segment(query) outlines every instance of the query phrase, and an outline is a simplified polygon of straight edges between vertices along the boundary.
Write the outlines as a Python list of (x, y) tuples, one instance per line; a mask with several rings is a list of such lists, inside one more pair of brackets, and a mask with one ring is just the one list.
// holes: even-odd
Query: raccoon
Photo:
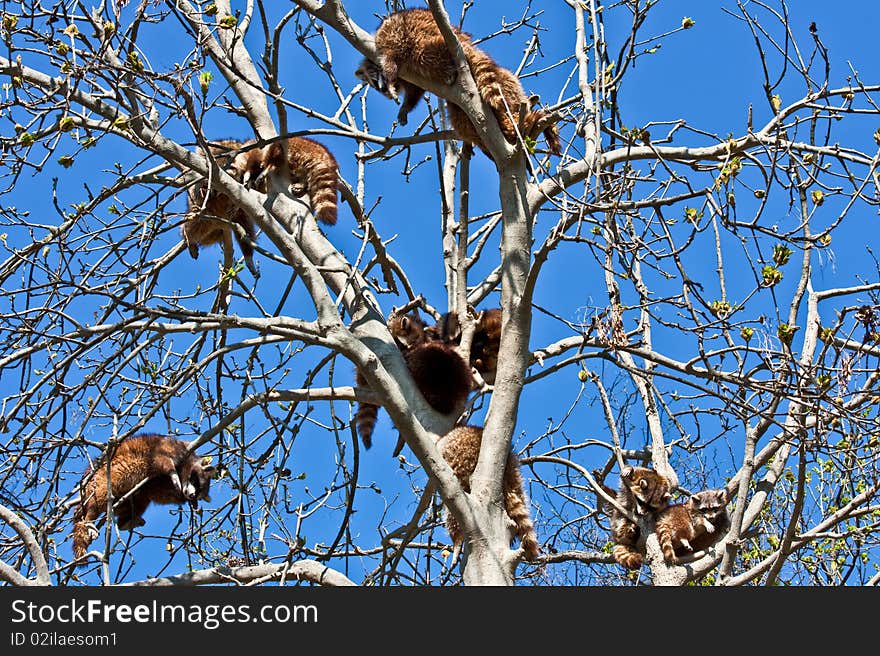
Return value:
[[(416, 314), (392, 315), (388, 321), (388, 328), (399, 349), (404, 353), (412, 347), (422, 344), (426, 341), (425, 330), (425, 322)], [(365, 449), (369, 449), (373, 443), (371, 439), (377, 418), (379, 409), (378, 405), (360, 402), (355, 414), (355, 424)], [(369, 385), (360, 370), (356, 370), (356, 384), (361, 388)]]
[(402, 90), (404, 99), (398, 112), (397, 121), (402, 127), (408, 124), (408, 114), (414, 109), (425, 94), (425, 90), (412, 83), (402, 79), (397, 80), (399, 91), (390, 88), (379, 66), (371, 60), (364, 58), (355, 73), (357, 77), (387, 97), (393, 100)]
[[(498, 354), (500, 346), (502, 318), (502, 310), (498, 308), (480, 311), (471, 345), (470, 356), (470, 365), (478, 371), (485, 382), (494, 386), (497, 368)], [(442, 316), (431, 332), (438, 339), (447, 343), (458, 345), (461, 340), (461, 326), (456, 312), (452, 311)]]
[(84, 555), (88, 546), (97, 535), (93, 522), (106, 512), (109, 491), (115, 500), (123, 497), (143, 481), (148, 481), (114, 510), (119, 530), (129, 530), (144, 525), (143, 514), (151, 502), (162, 504), (181, 504), (187, 501), (195, 508), (200, 500), (209, 501), (210, 482), (215, 470), (196, 455), (187, 451), (189, 445), (184, 441), (147, 433), (134, 436), (121, 442), (115, 450), (110, 461), (110, 478), (108, 487), (106, 461), (97, 463), (83, 479), (79, 504), (74, 511), (72, 536), (74, 557), (79, 558)]
[[(414, 84), (401, 80), (400, 73), (410, 73), (450, 86), (457, 78), (456, 65), (430, 9), (404, 9), (391, 14), (382, 21), (375, 35), (379, 63), (364, 59), (355, 74), (387, 97), (397, 100), (400, 91), (404, 91), (404, 100), (397, 119), (402, 125), (406, 125), (406, 116), (418, 103), (425, 91)], [(517, 76), (497, 63), (486, 53), (474, 46), (468, 33), (453, 28), (461, 44), (482, 100), (493, 110), (504, 138), (511, 144), (517, 144), (517, 127), (524, 138), (534, 138), (535, 125), (546, 116), (542, 110), (533, 111)], [(451, 102), (447, 102), (450, 122), (458, 137), (466, 143), (478, 145), (488, 155), (488, 151), (481, 142), (474, 127), (463, 110)], [(561, 151), (557, 127), (553, 125), (543, 129), (551, 152), (558, 155)], [(524, 102), (526, 107), (525, 118), (519, 126), (519, 110)]]
[[(623, 468), (620, 475), (621, 483), (616, 493), (606, 488), (609, 493), (613, 493), (618, 503), (624, 508), (638, 515), (644, 515), (662, 510), (667, 506), (671, 495), (669, 483), (667, 479), (652, 469), (628, 466)], [(644, 561), (644, 553), (638, 549), (641, 535), (639, 526), (628, 519), (616, 509), (611, 509), (611, 527), (614, 544), (613, 555), (618, 563), (630, 569), (639, 569)]]
[[(539, 557), (540, 549), (535, 529), (530, 516), (529, 503), (524, 490), (519, 461), (512, 450), (508, 456), (503, 477), (503, 494), (506, 513), (516, 525), (516, 536), (519, 540), (527, 560), (534, 561)], [(466, 492), (470, 492), (470, 478), (476, 466), (479, 454), (483, 432), (483, 427), (463, 425), (454, 428), (439, 441), (438, 445), (443, 456), (455, 473), (462, 487)], [(463, 535), (455, 518), (447, 512), (446, 525), (456, 552), (460, 551), (463, 540)]]
[(729, 526), (729, 518), (726, 510), (725, 489), (701, 491), (691, 496), (687, 502), (669, 506), (658, 515), (655, 525), (655, 529), (665, 560), (669, 563), (678, 563), (680, 556), (687, 552), (701, 551), (711, 546), (726, 532)]
[(291, 178), (289, 186), (302, 188), (309, 196), (310, 205), (317, 219), (328, 225), (333, 225), (337, 222), (338, 200), (338, 164), (332, 153), (323, 145), (312, 139), (304, 137), (292, 137), (283, 142), (275, 142), (265, 147), (262, 152), (258, 180), (261, 184), (266, 185), (266, 177), (278, 171), (285, 156)]
[[(517, 143), (517, 127), (523, 139), (536, 140), (541, 123), (546, 116), (546, 112), (540, 109), (532, 109), (533, 101), (537, 98), (528, 98), (517, 76), (507, 69), (498, 65), (486, 54), (475, 49), (475, 54), (469, 61), (475, 79), (483, 97), (492, 107), (506, 140), (512, 144)], [(452, 103), (447, 103), (448, 115), (451, 125), (456, 134), (464, 143), (477, 146), (491, 159), (491, 154), (483, 144), (472, 122), (461, 108)], [(553, 123), (543, 128), (543, 132), (549, 151), (555, 155), (561, 155), (561, 144), (557, 124)], [(479, 80), (494, 80), (490, 88), (495, 92), (493, 96), (483, 91)], [(527, 110), (520, 124), (520, 108), (523, 104)]]
[[(193, 259), (198, 259), (200, 247), (226, 243), (230, 233), (234, 234), (248, 268), (255, 277), (260, 276), (253, 260), (254, 249), (253, 244), (257, 236), (257, 228), (253, 220), (226, 195), (219, 191), (209, 190), (207, 180), (187, 190), (188, 207), (186, 217), (181, 227), (181, 234)], [(239, 141), (226, 139), (217, 142), (218, 146), (210, 146), (210, 151), (222, 168), (240, 183), (246, 183), (258, 176), (261, 170), (261, 152), (255, 148), (233, 155), (229, 151), (243, 149), (254, 145), (255, 141)], [(245, 234), (240, 235), (238, 230), (231, 229), (229, 222), (239, 225)]]
[[(442, 342), (427, 340), (412, 347), (404, 352), (404, 359), (418, 389), (429, 405), (439, 413), (457, 419), (464, 409), (468, 397), (474, 386), (474, 380), (469, 366), (454, 348)], [(405, 445), (404, 437), (400, 434), (392, 455), (397, 458)]]
[[(394, 337), (417, 387), (428, 404), (439, 413), (456, 417), (461, 414), (473, 384), (473, 378), (469, 367), (455, 350), (446, 344), (427, 339), (424, 321), (415, 314), (394, 316), (389, 320), (388, 329)], [(371, 438), (378, 412), (378, 406), (361, 403), (355, 415), (357, 429), (365, 448), (371, 448)], [(400, 436), (393, 452), (394, 457), (398, 456), (405, 443)], [(358, 370), (355, 377), (359, 386), (367, 385), (366, 380)]]

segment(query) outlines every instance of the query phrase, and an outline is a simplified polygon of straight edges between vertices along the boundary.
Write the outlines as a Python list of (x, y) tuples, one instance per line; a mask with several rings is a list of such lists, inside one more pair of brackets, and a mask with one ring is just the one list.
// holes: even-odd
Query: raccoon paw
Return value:
[(714, 525), (709, 522), (704, 522), (704, 527), (707, 533), (711, 534), (715, 532), (716, 528)]
[(690, 552), (693, 552), (693, 548), (690, 544), (688, 540), (684, 539), (681, 539), (680, 542), (681, 546), (685, 549)]
[(92, 522), (86, 522), (85, 526), (88, 533), (88, 537), (90, 542), (96, 540), (99, 535), (99, 531)]

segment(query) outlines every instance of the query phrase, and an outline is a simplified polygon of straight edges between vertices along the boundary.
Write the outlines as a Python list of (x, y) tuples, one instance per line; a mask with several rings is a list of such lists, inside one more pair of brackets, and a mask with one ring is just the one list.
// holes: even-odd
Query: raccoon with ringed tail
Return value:
[[(106, 459), (102, 457), (85, 475), (81, 484), (80, 501), (74, 512), (72, 535), (74, 557), (79, 558), (85, 554), (88, 546), (98, 535), (93, 522), (106, 512), (109, 493), (118, 501), (134, 490), (136, 491), (117, 505), (113, 512), (120, 530), (131, 530), (145, 523), (142, 517), (150, 503), (179, 505), (188, 502), (195, 508), (200, 500), (210, 501), (209, 491), (215, 468), (194, 453), (188, 452), (188, 442), (156, 434), (144, 433), (122, 440), (115, 449), (110, 460), (109, 485)], [(143, 485), (135, 490), (144, 481)]]
[[(457, 418), (462, 412), (473, 385), (471, 370), (455, 349), (443, 343), (429, 339), (424, 321), (415, 313), (395, 314), (388, 319), (388, 328), (401, 352), (417, 388), (430, 406), (439, 413)], [(366, 449), (370, 448), (379, 406), (367, 403), (359, 403), (355, 416), (357, 430)], [(366, 378), (356, 369), (356, 381), (359, 386), (367, 386)], [(398, 456), (405, 443), (400, 436), (393, 452), (394, 457)]]
[[(230, 235), (234, 235), (249, 270), (255, 277), (259, 277), (259, 272), (253, 260), (254, 249), (253, 244), (257, 236), (256, 223), (224, 193), (209, 188), (206, 179), (187, 191), (187, 213), (180, 230), (192, 258), (198, 260), (200, 248), (218, 244), (231, 246)], [(242, 141), (223, 139), (208, 147), (220, 167), (240, 183), (244, 184), (258, 176), (262, 170), (260, 149), (254, 148), (247, 149), (255, 144), (254, 140)], [(229, 152), (235, 150), (243, 151), (233, 155)], [(240, 229), (234, 229), (230, 224), (236, 225)]]
[(265, 146), (261, 154), (259, 165), (260, 170), (255, 180), (264, 192), (270, 176), (277, 175), (283, 170), (283, 163), (285, 158), (290, 177), (287, 186), (292, 189), (303, 189), (308, 194), (311, 208), (317, 219), (326, 225), (333, 225), (337, 222), (338, 204), (338, 163), (334, 156), (323, 144), (306, 137), (291, 137), (282, 141), (276, 141)]
[[(382, 21), (375, 35), (378, 63), (365, 58), (354, 74), (387, 97), (397, 101), (400, 92), (404, 92), (404, 99), (397, 119), (402, 125), (406, 125), (406, 116), (418, 103), (425, 91), (416, 85), (401, 78), (400, 74), (411, 74), (447, 85), (453, 84), (457, 77), (456, 65), (430, 9), (403, 9), (391, 14)], [(544, 126), (546, 114), (543, 110), (532, 110), (533, 100), (527, 97), (517, 76), (497, 63), (486, 53), (473, 45), (469, 34), (453, 28), (461, 44), (482, 100), (490, 107), (506, 140), (513, 145), (519, 142), (518, 133), (525, 139), (535, 139), (537, 130), (541, 128), (551, 152), (558, 155), (562, 151), (556, 124)], [(482, 143), (475, 128), (463, 110), (447, 99), (450, 123), (459, 138), (467, 144), (476, 144), (489, 156), (488, 150)], [(525, 107), (525, 118), (520, 122), (520, 107)]]
[(672, 564), (677, 564), (685, 553), (705, 550), (714, 544), (729, 529), (730, 521), (726, 509), (726, 494), (724, 489), (709, 489), (691, 495), (687, 502), (671, 505), (658, 514), (654, 529), (666, 562)]
[[(625, 466), (620, 473), (620, 485), (617, 492), (603, 486), (607, 493), (615, 497), (618, 504), (628, 511), (639, 516), (655, 513), (666, 508), (671, 497), (670, 485), (666, 478), (654, 470), (649, 468)], [(616, 562), (629, 569), (639, 569), (644, 562), (644, 552), (639, 546), (641, 531), (638, 525), (631, 521), (617, 509), (612, 507), (611, 512), (611, 528), (614, 545), (613, 554)]]
[[(414, 313), (407, 314), (393, 314), (388, 318), (387, 326), (399, 350), (404, 353), (411, 348), (426, 342), (425, 325), (421, 317)], [(379, 406), (371, 403), (359, 402), (354, 418), (357, 432), (361, 439), (365, 449), (369, 449), (372, 445), (372, 435), (378, 415)], [(356, 369), (355, 373), (357, 387), (368, 387), (368, 382), (360, 370)]]
[[(526, 560), (533, 561), (539, 557), (540, 549), (535, 529), (530, 515), (529, 502), (524, 490), (519, 461), (514, 452), (510, 450), (505, 466), (502, 491), (506, 513), (515, 525), (515, 535), (520, 541)], [(482, 440), (483, 428), (478, 426), (462, 425), (454, 428), (439, 440), (438, 445), (443, 456), (455, 473), (465, 492), (470, 492), (470, 478), (476, 467)], [(447, 510), (446, 526), (453, 543), (455, 555), (459, 553), (464, 539), (458, 523)]]

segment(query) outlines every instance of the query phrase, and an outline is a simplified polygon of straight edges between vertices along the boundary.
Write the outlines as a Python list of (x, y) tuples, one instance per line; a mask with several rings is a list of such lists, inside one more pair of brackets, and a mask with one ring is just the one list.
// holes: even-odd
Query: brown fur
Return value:
[(282, 165), (285, 154), (290, 175), (289, 187), (299, 187), (308, 193), (311, 207), (317, 219), (328, 225), (333, 225), (337, 222), (338, 202), (337, 198), (338, 186), (338, 164), (332, 153), (323, 145), (312, 139), (304, 137), (292, 137), (283, 142), (276, 142), (269, 145), (264, 149), (261, 164), (261, 176), (269, 175), (283, 170)]
[[(398, 347), (404, 354), (409, 348), (425, 342), (425, 325), (423, 321), (418, 315), (411, 313), (402, 315), (396, 314), (391, 316), (388, 321), (388, 328)], [(355, 414), (355, 424), (365, 449), (369, 449), (372, 444), (372, 435), (378, 415), (379, 406), (374, 404), (360, 402)], [(356, 384), (360, 387), (368, 386), (367, 380), (360, 370), (356, 370)]]
[[(623, 508), (638, 516), (656, 512), (666, 508), (671, 495), (668, 479), (651, 469), (627, 466), (622, 470), (620, 487), (615, 494), (616, 500)], [(613, 555), (618, 563), (629, 569), (639, 569), (644, 561), (644, 554), (639, 545), (641, 534), (640, 527), (614, 508), (611, 511), (611, 521), (612, 537), (614, 542)]]
[(128, 530), (144, 525), (143, 514), (151, 502), (159, 504), (181, 504), (187, 501), (195, 508), (200, 500), (209, 500), (210, 481), (214, 472), (214, 467), (204, 465), (199, 457), (192, 453), (187, 454), (187, 442), (154, 434), (141, 434), (122, 441), (114, 451), (110, 463), (110, 484), (108, 488), (106, 461), (103, 457), (85, 476), (81, 485), (80, 502), (74, 513), (74, 524), (72, 532), (74, 557), (79, 558), (84, 555), (88, 546), (95, 537), (93, 522), (106, 512), (108, 496), (112, 491), (114, 502), (130, 492), (142, 481), (148, 481), (128, 498), (120, 503), (114, 511), (119, 529)]
[[(258, 272), (253, 261), (253, 241), (258, 237), (255, 222), (227, 196), (221, 192), (207, 189), (209, 184), (205, 181), (189, 189), (187, 216), (181, 227), (181, 234), (188, 246), (190, 254), (194, 259), (198, 258), (200, 248), (216, 244), (231, 244), (230, 234), (234, 235), (247, 265), (252, 274), (257, 276)], [(260, 150), (254, 149), (234, 155), (226, 153), (253, 145), (254, 141), (221, 140), (209, 149), (220, 167), (241, 183), (255, 178), (260, 170)], [(243, 235), (231, 227), (230, 223), (241, 227)]]
[[(530, 561), (537, 559), (540, 553), (540, 549), (535, 529), (530, 516), (529, 503), (524, 490), (519, 461), (514, 453), (510, 452), (506, 463), (503, 480), (503, 494), (506, 513), (516, 526), (516, 534), (524, 551), (525, 558)], [(466, 425), (455, 427), (439, 441), (441, 453), (455, 473), (462, 487), (466, 492), (470, 492), (470, 478), (476, 466), (480, 450), (483, 431), (482, 427)], [(463, 536), (459, 526), (452, 514), (447, 512), (446, 525), (456, 550), (460, 550), (463, 540)]]
[(408, 114), (414, 109), (425, 94), (425, 90), (412, 83), (402, 79), (398, 79), (398, 89), (393, 91), (389, 88), (380, 68), (377, 64), (365, 58), (355, 72), (355, 75), (387, 97), (392, 98), (402, 92), (404, 97), (397, 119), (400, 125), (405, 126), (408, 122)]
[(726, 511), (725, 490), (705, 490), (692, 495), (687, 502), (669, 506), (658, 515), (655, 525), (655, 529), (665, 560), (669, 563), (678, 563), (680, 558), (684, 553), (704, 550), (716, 542), (729, 527), (729, 518)]
[[(400, 78), (412, 74), (447, 85), (453, 84), (457, 76), (456, 65), (430, 10), (426, 9), (408, 9), (393, 13), (383, 20), (376, 32), (375, 39), (379, 60), (377, 65), (365, 59), (356, 72), (359, 77), (387, 96), (396, 100), (401, 90), (406, 95), (397, 119), (402, 124), (406, 124), (406, 114), (414, 108), (424, 93), (423, 89)], [(545, 117), (545, 111), (533, 110), (517, 76), (507, 69), (497, 64), (489, 55), (473, 45), (469, 34), (453, 28), (460, 41), (481, 98), (491, 109), (506, 140), (512, 144), (518, 143), (518, 133), (524, 137), (535, 138), (536, 124)], [(476, 144), (488, 155), (488, 151), (481, 142), (476, 130), (462, 109), (447, 101), (450, 122), (458, 137), (468, 144)], [(561, 148), (556, 125), (544, 128), (544, 134), (551, 152), (559, 155)], [(520, 107), (523, 103), (526, 109), (524, 121), (520, 122)]]
[[(497, 368), (498, 354), (500, 346), (502, 319), (502, 310), (498, 308), (480, 311), (471, 344), (470, 357), (470, 363), (480, 374), (483, 379), (490, 385), (494, 385)], [(438, 339), (447, 343), (459, 345), (461, 340), (461, 327), (456, 311), (443, 315), (431, 332)]]
[[(473, 379), (470, 369), (454, 348), (440, 342), (431, 341), (427, 338), (425, 324), (417, 314), (395, 315), (389, 319), (388, 327), (404, 359), (418, 389), (429, 405), (439, 413), (457, 418), (462, 411), (473, 384)], [(366, 403), (360, 403), (355, 415), (356, 428), (366, 449), (370, 448), (372, 435), (378, 414), (378, 406)], [(357, 369), (356, 380), (358, 386), (367, 386), (366, 377)], [(393, 455), (398, 456), (405, 443), (401, 436), (396, 444)]]
[[(507, 69), (498, 65), (486, 54), (474, 48), (474, 55), (468, 57), (472, 73), (483, 98), (492, 108), (502, 132), (509, 143), (514, 144), (518, 142), (517, 132), (525, 139), (536, 139), (538, 135), (537, 131), (546, 114), (543, 110), (532, 110), (532, 102), (527, 96), (517, 76)], [(487, 148), (483, 145), (473, 124), (461, 108), (452, 103), (448, 103), (448, 114), (451, 125), (460, 139), (466, 143), (478, 146), (487, 156), (491, 156)], [(542, 129), (549, 149), (555, 155), (561, 154), (561, 145), (557, 125), (551, 124)], [(520, 106), (526, 107), (524, 119), (520, 121)]]
[[(414, 380), (417, 388), (430, 406), (439, 413), (458, 419), (464, 409), (468, 396), (474, 385), (474, 380), (470, 368), (454, 348), (441, 342), (427, 341), (407, 350), (404, 354), (408, 369)], [(400, 434), (392, 456), (397, 457), (405, 446), (405, 441)]]

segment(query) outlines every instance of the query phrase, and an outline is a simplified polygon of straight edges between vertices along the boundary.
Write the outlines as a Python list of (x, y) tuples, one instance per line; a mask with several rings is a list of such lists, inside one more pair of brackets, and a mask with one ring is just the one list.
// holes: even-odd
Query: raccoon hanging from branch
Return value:
[[(317, 219), (326, 224), (333, 225), (337, 219), (338, 164), (331, 152), (317, 141), (303, 137), (293, 137), (271, 143), (261, 149), (253, 147), (256, 141), (221, 140), (210, 150), (224, 170), (245, 186), (267, 194), (270, 180), (283, 176), (282, 185), (296, 195), (308, 194), (311, 208)], [(248, 268), (255, 277), (260, 276), (253, 260), (254, 244), (257, 234), (256, 223), (226, 195), (218, 191), (208, 189), (208, 183), (204, 182), (189, 190), (187, 217), (180, 230), (193, 258), (198, 258), (199, 248), (219, 243), (231, 248), (230, 233), (235, 236)], [(236, 154), (229, 153), (236, 150), (243, 151)]]
[[(511, 451), (508, 456), (503, 475), (502, 489), (505, 511), (515, 526), (515, 535), (520, 541), (526, 560), (533, 561), (539, 557), (540, 549), (535, 529), (530, 515), (529, 502), (524, 490), (519, 461), (515, 454)], [(464, 425), (455, 427), (438, 442), (441, 453), (455, 473), (465, 492), (471, 492), (470, 479), (476, 467), (482, 441), (483, 427)], [(453, 563), (457, 558), (464, 538), (456, 519), (447, 510), (446, 525), (454, 546)]]
[[(430, 9), (405, 9), (391, 14), (382, 21), (374, 36), (379, 62), (364, 59), (356, 71), (356, 76), (387, 97), (397, 101), (401, 92), (404, 96), (397, 120), (405, 126), (407, 115), (417, 104), (426, 91), (402, 78), (412, 74), (445, 85), (453, 84), (457, 77), (456, 65)], [(491, 109), (506, 140), (512, 144), (518, 144), (520, 135), (523, 140), (535, 140), (540, 132), (544, 134), (550, 153), (561, 154), (561, 144), (557, 127), (544, 110), (531, 108), (537, 99), (527, 97), (517, 76), (497, 63), (486, 53), (473, 45), (470, 34), (452, 28), (460, 42), (481, 98)], [(450, 123), (459, 139), (466, 143), (479, 146), (487, 155), (491, 156), (464, 110), (447, 100)], [(520, 117), (521, 107), (525, 115)]]
[[(253, 220), (224, 193), (209, 189), (207, 180), (190, 188), (187, 193), (188, 204), (186, 217), (181, 227), (181, 234), (193, 259), (197, 259), (201, 248), (217, 244), (223, 245), (224, 249), (231, 248), (231, 235), (234, 235), (244, 258), (247, 267), (254, 277), (259, 277), (259, 272), (253, 260), (254, 249), (253, 244), (257, 236), (257, 227)], [(261, 174), (261, 150), (254, 148), (244, 150), (254, 145), (255, 141), (241, 141), (226, 139), (217, 142), (209, 148), (219, 166), (240, 183), (246, 183)]]
[[(417, 314), (411, 313), (398, 316), (393, 314), (387, 322), (387, 326), (399, 350), (404, 353), (411, 348), (425, 343), (425, 324)], [(378, 416), (379, 406), (371, 403), (359, 402), (354, 418), (357, 431), (366, 450), (372, 447), (372, 436)], [(360, 370), (356, 368), (356, 384), (360, 387), (368, 387), (368, 382)]]
[[(424, 323), (416, 313), (391, 315), (388, 322), (388, 328), (401, 352), (417, 388), (430, 406), (439, 413), (457, 418), (462, 412), (473, 385), (473, 379), (470, 369), (455, 349), (441, 342), (428, 340)], [(356, 428), (366, 449), (371, 448), (371, 439), (378, 413), (378, 406), (360, 402), (355, 415)], [(367, 386), (367, 381), (358, 369), (356, 376), (357, 386)], [(404, 446), (404, 440), (400, 437), (393, 453), (396, 458)]]
[[(216, 468), (207, 464), (207, 460), (188, 452), (187, 442), (154, 434), (140, 434), (122, 441), (116, 448), (110, 460), (109, 486), (106, 459), (102, 458), (85, 475), (81, 484), (80, 501), (74, 512), (72, 535), (74, 557), (79, 558), (85, 554), (88, 546), (98, 535), (93, 522), (107, 511), (108, 494), (112, 493), (115, 507), (114, 512), (119, 530), (131, 530), (144, 524), (143, 515), (150, 503), (180, 505), (187, 501), (194, 509), (200, 500), (209, 501), (210, 483)], [(137, 488), (142, 481), (147, 482)]]
[(332, 153), (323, 145), (312, 139), (304, 137), (291, 137), (285, 140), (274, 142), (263, 148), (259, 164), (260, 171), (255, 180), (264, 192), (270, 177), (280, 175), (284, 170), (283, 163), (285, 157), (290, 180), (285, 181), (295, 195), (308, 194), (311, 208), (317, 219), (328, 225), (333, 225), (337, 222), (338, 200), (338, 163)]

